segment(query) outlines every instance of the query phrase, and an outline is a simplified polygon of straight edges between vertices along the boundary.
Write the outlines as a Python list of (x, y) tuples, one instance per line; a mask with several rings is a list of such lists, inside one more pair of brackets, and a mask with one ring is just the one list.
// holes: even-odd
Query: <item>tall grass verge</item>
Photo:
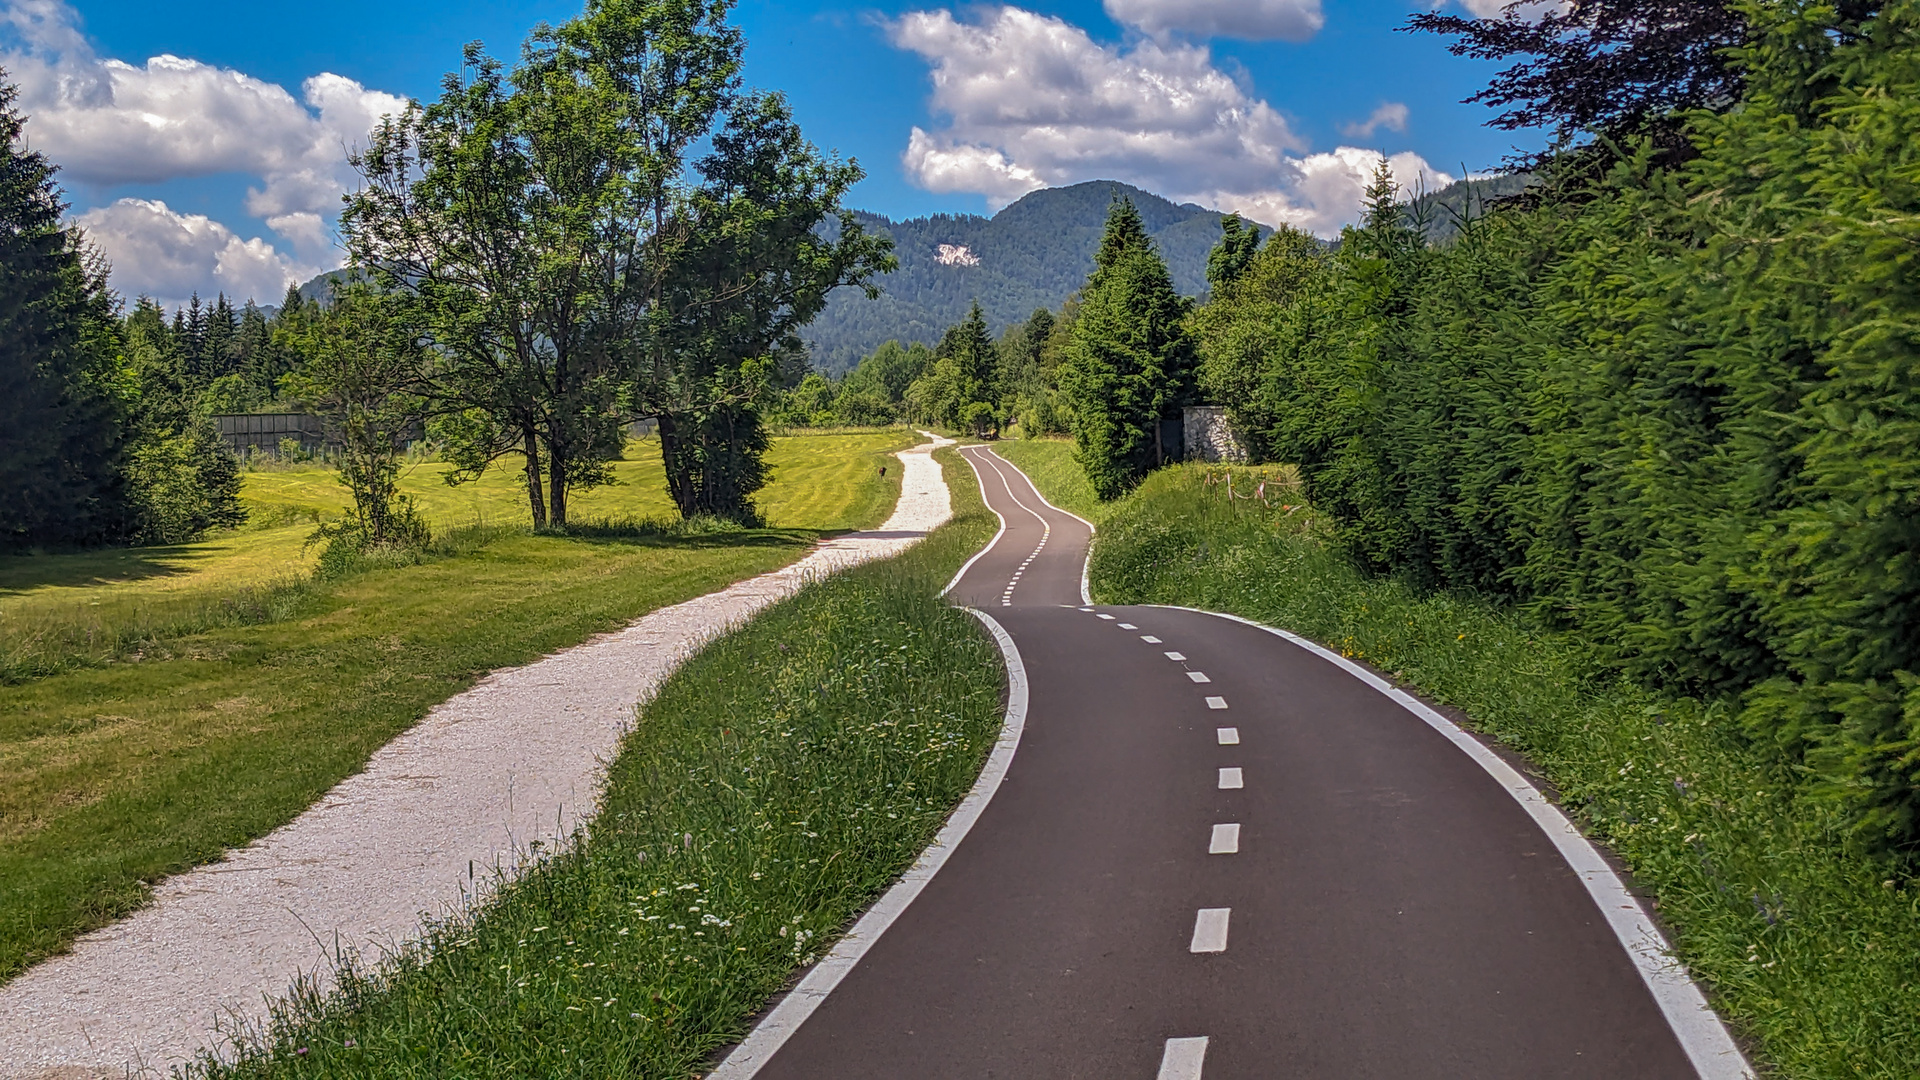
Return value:
[[(1920, 891), (1873, 858), (1849, 852), (1844, 816), (1765, 750), (1752, 748), (1732, 722), (1728, 703), (1657, 696), (1608, 673), (1581, 639), (1543, 632), (1523, 618), (1470, 596), (1430, 593), (1362, 574), (1319, 542), (1307, 511), (1226, 496), (1221, 467), (1187, 466), (1158, 473), (1106, 518), (1090, 568), (1093, 591), (1102, 602), (1176, 604), (1230, 612), (1298, 632), (1374, 667), (1465, 714), (1466, 723), (1526, 755), (1579, 821), (1621, 857), (1653, 900), (1685, 962), (1704, 980), (1721, 1012), (1754, 1041), (1771, 1076), (1912, 1078), (1920, 1055)], [(1236, 492), (1252, 488), (1242, 471)]]
[(170, 642), (220, 629), (261, 625), (292, 619), (307, 611), (329, 582), (374, 570), (408, 566), (474, 552), (506, 536), (525, 534), (525, 528), (478, 523), (439, 531), (424, 545), (353, 550), (343, 546), (329, 551), (310, 574), (284, 574), (268, 581), (230, 589), (174, 596), (119, 598), (56, 609), (0, 616), (0, 685), (12, 685), (85, 667), (171, 658)]
[(686, 1077), (744, 1031), (751, 1015), (910, 865), (972, 783), (1000, 728), (1003, 674), (995, 648), (975, 621), (936, 596), (950, 574), (994, 532), (969, 470), (949, 451), (941, 452), (957, 518), (904, 555), (818, 582), (695, 655), (645, 704), (614, 760), (599, 813), (571, 845), (536, 862), (469, 916), (434, 927), (419, 945), (370, 967), (344, 965), (336, 992), (299, 994), (277, 1010), (263, 1045), (242, 1048), (236, 1064), (205, 1063), (200, 1071), (218, 1077)]

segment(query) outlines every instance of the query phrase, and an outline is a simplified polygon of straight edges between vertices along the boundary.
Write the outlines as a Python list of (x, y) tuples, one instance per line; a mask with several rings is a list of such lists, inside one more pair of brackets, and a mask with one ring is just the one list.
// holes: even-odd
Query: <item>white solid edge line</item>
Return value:
[(1524, 808), (1576, 873), (1636, 967), (1701, 1080), (1752, 1080), (1756, 1075), (1724, 1025), (1641, 905), (1581, 831), (1527, 779), (1464, 730), (1409, 694), (1352, 661), (1301, 636), (1234, 615), (1172, 605), (1155, 605), (1237, 621), (1275, 635), (1330, 661), (1425, 722), (1470, 757)]
[(1206, 1037), (1169, 1038), (1165, 1043), (1162, 1062), (1157, 1074), (1157, 1080), (1200, 1080), (1203, 1074), (1204, 1057), (1210, 1040)]
[(933, 841), (910, 868), (799, 983), (708, 1076), (709, 1080), (746, 1080), (754, 1076), (832, 992), (887, 929), (919, 895), (972, 828), (1003, 781), (1021, 739), (1028, 707), (1028, 679), (1016, 645), (1005, 629), (985, 612), (966, 608), (991, 632), (1006, 662), (1008, 679), (1008, 701), (1001, 732), (976, 782)]
[(946, 586), (938, 595), (943, 597), (949, 594), (958, 584), (971, 567), (995, 547), (1008, 528), (1006, 518), (985, 499), (985, 480), (980, 474), (978, 466), (969, 455), (962, 452), (958, 455), (966, 460), (975, 473), (983, 504), (996, 515), (1000, 523), (999, 529), (987, 545), (965, 562)]
[[(1025, 479), (1035, 495), (1042, 503), (1057, 512), (1071, 517), (1087, 526), (1091, 534), (1097, 535), (1097, 527), (1086, 519), (1052, 504), (1025, 473), (1012, 463), (1001, 457), (989, 446), (987, 452), (1006, 464)], [(1092, 604), (1089, 577), (1092, 542), (1090, 537), (1087, 553), (1083, 563), (1081, 581), (1081, 595), (1083, 604)]]

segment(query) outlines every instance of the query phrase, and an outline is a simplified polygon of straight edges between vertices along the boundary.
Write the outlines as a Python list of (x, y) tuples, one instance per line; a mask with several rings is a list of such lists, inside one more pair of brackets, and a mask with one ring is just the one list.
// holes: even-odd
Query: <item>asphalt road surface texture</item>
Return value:
[(1683, 1078), (1697, 1075), (1634, 964), (1575, 874), (1529, 815), (1465, 753), (1402, 708), (1324, 659), (1250, 625), (1200, 613), (1153, 607), (1086, 607), (1080, 593), (1090, 527), (1048, 506), (1021, 472), (981, 447), (966, 450), (1006, 531), (961, 577), (951, 598), (997, 618), (1017, 643), (1032, 694), (1024, 734), (1001, 788), (925, 890), (757, 1074), (756, 1080), (1023, 1078), (1226, 1080), (1230, 1078)]

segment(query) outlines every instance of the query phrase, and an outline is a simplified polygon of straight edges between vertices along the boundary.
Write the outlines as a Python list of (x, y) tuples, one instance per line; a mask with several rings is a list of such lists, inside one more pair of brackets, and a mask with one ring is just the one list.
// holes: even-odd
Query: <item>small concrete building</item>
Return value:
[(1185, 454), (1189, 459), (1213, 462), (1247, 462), (1248, 456), (1243, 445), (1233, 432), (1224, 408), (1220, 406), (1188, 406), (1183, 409)]

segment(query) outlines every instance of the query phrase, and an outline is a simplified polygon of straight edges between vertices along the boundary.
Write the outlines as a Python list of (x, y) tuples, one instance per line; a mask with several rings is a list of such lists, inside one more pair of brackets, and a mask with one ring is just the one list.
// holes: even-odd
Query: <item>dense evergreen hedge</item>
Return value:
[(1787, 0), (1750, 6), (1754, 35), (1742, 55), (1748, 96), (1739, 108), (1690, 121), (1699, 157), (1662, 168), (1645, 146), (1603, 147), (1611, 167), (1547, 177), (1540, 196), (1471, 221), (1454, 244), (1429, 247), (1403, 210), (1378, 193), (1365, 225), (1348, 231), (1332, 254), (1283, 231), (1197, 318), (1204, 390), (1226, 405), (1260, 457), (1296, 462), (1345, 546), (1364, 564), (1428, 584), (1502, 596), (1589, 635), (1635, 676), (1686, 694), (1735, 697), (1745, 728), (1806, 767), (1853, 807), (1862, 838), (1920, 853), (1920, 267), (1920, 2), (1895, 0), (1865, 25), (1840, 26), (1825, 3)]

